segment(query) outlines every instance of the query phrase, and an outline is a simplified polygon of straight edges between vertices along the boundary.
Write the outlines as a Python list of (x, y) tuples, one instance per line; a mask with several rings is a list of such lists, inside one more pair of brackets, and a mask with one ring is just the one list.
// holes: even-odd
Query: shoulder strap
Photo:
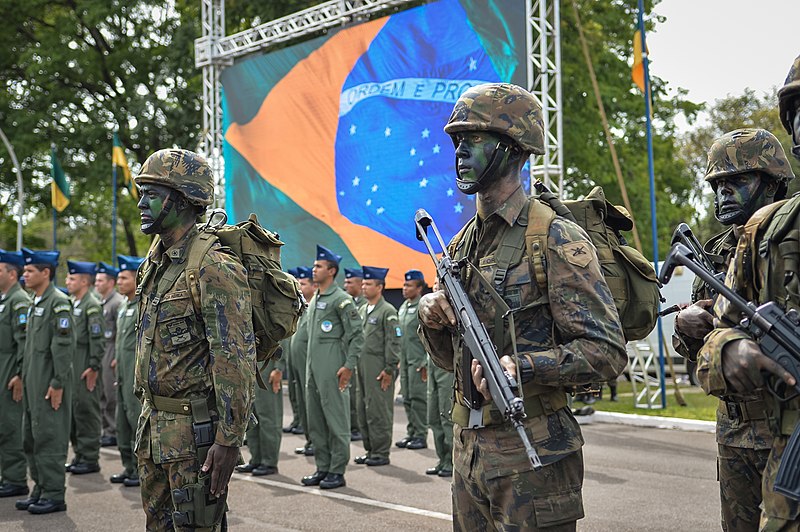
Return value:
[(203, 230), (199, 233), (193, 246), (191, 246), (187, 260), (186, 275), (187, 281), (187, 285), (191, 293), (194, 307), (197, 314), (201, 314), (201, 304), (199, 280), (199, 270), (203, 259), (218, 240), (218, 236), (213, 231)]
[(495, 261), (497, 265), (493, 281), (496, 288), (500, 288), (504, 282), (509, 269), (520, 262), (524, 254), (525, 248), (525, 237), (529, 214), (524, 208), (504, 239), (500, 244), (495, 254)]
[(776, 213), (789, 200), (782, 200), (763, 207), (754, 213), (745, 225), (739, 245), (739, 251), (738, 256), (740, 261), (738, 265), (744, 281), (743, 286), (755, 287), (753, 293), (749, 295), (751, 299), (763, 289), (769, 286), (769, 271), (764, 272), (766, 276), (763, 286), (759, 286), (761, 279), (756, 275), (757, 269), (756, 263), (762, 256), (762, 249), (765, 257), (767, 253), (768, 238), (759, 238), (759, 232), (763, 230), (765, 226), (770, 225), (770, 221)]
[(547, 239), (551, 222), (558, 214), (553, 208), (536, 198), (530, 198), (527, 224), (527, 228), (525, 232), (525, 241), (527, 245), (529, 257), (537, 285), (543, 294), (546, 289), (547, 279), (546, 275), (545, 252), (547, 248)]

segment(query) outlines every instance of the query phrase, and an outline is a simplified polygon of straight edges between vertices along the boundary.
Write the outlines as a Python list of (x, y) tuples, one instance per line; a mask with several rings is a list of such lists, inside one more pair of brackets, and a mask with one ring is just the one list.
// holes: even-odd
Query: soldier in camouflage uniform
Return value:
[(66, 510), (65, 495), (65, 464), (69, 440), (72, 404), (73, 372), (72, 364), (75, 342), (72, 319), (72, 306), (68, 297), (53, 285), (59, 256), (59, 251), (33, 251), (23, 248), (25, 285), (35, 296), (27, 315), (27, 332), (22, 369), (23, 391), (23, 446), (34, 487), (28, 498), (16, 501), (15, 508), (35, 514), (43, 514)]
[[(761, 129), (740, 129), (725, 134), (715, 140), (708, 152), (708, 162), (705, 178), (715, 191), (715, 218), (728, 228), (709, 240), (703, 247), (720, 273), (725, 271), (735, 250), (740, 228), (756, 210), (786, 196), (787, 182), (794, 177), (779, 141), (768, 131)], [(722, 396), (717, 411), (718, 474), (723, 531), (757, 531), (760, 515), (761, 479), (772, 442), (767, 420), (766, 405), (758, 393)], [(676, 315), (673, 345), (679, 353), (688, 359), (694, 361), (706, 335), (713, 329), (712, 302), (708, 286), (697, 277), (692, 288), (692, 304)], [(700, 385), (710, 392), (705, 368), (700, 374)]]
[(194, 273), (187, 274), (193, 246), (205, 245), (195, 223), (213, 201), (213, 175), (204, 158), (187, 150), (169, 149), (156, 152), (147, 159), (135, 181), (140, 188), (141, 229), (145, 234), (158, 234), (139, 272), (137, 295), (140, 299), (135, 376), (135, 390), (142, 402), (135, 447), (148, 530), (219, 530), (223, 525), (227, 486), (240, 453), (254, 397), (255, 349), (250, 290), (245, 269), (238, 257), (215, 242)]
[(397, 370), (402, 332), (399, 323), (396, 309), (383, 298), (385, 279), (389, 269), (363, 266), (363, 293), (368, 303), (359, 310), (363, 329), (364, 343), (358, 363), (357, 382), (359, 426), (361, 430), (366, 454), (355, 458), (355, 463), (371, 466), (380, 466), (389, 464), (393, 419), (394, 375)]
[(426, 286), (422, 272), (418, 270), (410, 270), (404, 274), (403, 294), (404, 300), (398, 312), (400, 326), (402, 330), (400, 360), (400, 376), (403, 393), (403, 403), (408, 420), (406, 436), (395, 444), (399, 447), (415, 450), (426, 448), (427, 427), (427, 367), (428, 357), (417, 334), (418, 322), (417, 305)]
[(100, 303), (103, 310), (104, 326), (104, 336), (106, 346), (101, 369), (102, 385), (100, 386), (101, 396), (102, 431), (101, 446), (113, 446), (117, 444), (116, 431), (116, 398), (115, 373), (111, 366), (114, 359), (116, 331), (116, 323), (120, 306), (125, 298), (116, 290), (116, 286), (119, 269), (103, 262), (98, 262), (94, 287), (100, 297)]
[[(273, 359), (268, 362), (262, 374), (266, 376), (265, 382), (269, 388), (265, 390), (256, 385), (255, 390), (255, 400), (253, 410), (255, 421), (251, 418), (251, 422), (246, 433), (247, 445), (251, 455), (249, 463), (240, 465), (235, 468), (238, 473), (250, 473), (254, 476), (264, 476), (278, 473), (278, 460), (282, 435), (281, 424), (283, 416), (282, 375), (286, 364), (282, 356), (281, 359)], [(279, 342), (285, 353), (289, 338)]]
[[(457, 183), (462, 193), (477, 194), (477, 214), (450, 243), (449, 250), (455, 259), (467, 258), (474, 266), (461, 271), (464, 287), (477, 313), (498, 348), (502, 363), (513, 375), (519, 367), (527, 418), (522, 422), (545, 467), (534, 472), (512, 424), (505, 421), (489, 399), (481, 367), (465, 352), (461, 337), (454, 332), (455, 316), (442, 290), (422, 297), (419, 306), (422, 338), (435, 364), (455, 373), (453, 506), (454, 530), (575, 530), (577, 520), (582, 518), (583, 442), (580, 428), (567, 405), (566, 388), (606, 380), (620, 375), (627, 361), (621, 324), (609, 289), (602, 274), (594, 246), (582, 228), (559, 216), (549, 226), (546, 250), (533, 249), (540, 257), (528, 256), (524, 236), (531, 199), (527, 198), (520, 183), (520, 171), (531, 153), (543, 154), (543, 133), (541, 107), (533, 95), (518, 86), (507, 84), (486, 84), (470, 88), (458, 99), (445, 130), (454, 140), (457, 163)], [(524, 247), (526, 254), (504, 272), (497, 266), (505, 245)], [(515, 315), (516, 337), (514, 345), (494, 297), (502, 297)], [(531, 262), (543, 259), (548, 288), (541, 294)], [(502, 296), (490, 294), (493, 285)], [(470, 410), (471, 403), (483, 406)]]
[[(354, 269), (344, 268), (345, 278), (343, 285), (344, 289), (353, 299), (359, 312), (367, 304), (367, 300), (363, 295), (362, 285), (363, 279), (363, 274), (362, 269), (358, 268)], [(357, 403), (356, 378), (350, 383), (351, 417), (351, 441), (362, 441), (363, 435), (359, 428), (358, 408)]]
[[(767, 406), (768, 423), (772, 436), (772, 444), (763, 473), (761, 515), (758, 529), (765, 532), (800, 530), (800, 503), (773, 491), (776, 474), (789, 437), (800, 419), (800, 398), (779, 402), (766, 389), (765, 375), (772, 374), (768, 379), (785, 381), (794, 386), (794, 379), (776, 363), (762, 354), (757, 344), (743, 330), (736, 328), (741, 316), (723, 297), (718, 299), (713, 310), (719, 321), (718, 328), (708, 335), (698, 355), (698, 375), (703, 377), (707, 391), (719, 396), (734, 394), (758, 394)], [(786, 310), (800, 310), (798, 283), (800, 276), (796, 259), (800, 245), (800, 196), (794, 196), (789, 201), (777, 202), (756, 212), (746, 224), (738, 241), (736, 251), (726, 276), (726, 285), (747, 299), (759, 304), (773, 301)], [(794, 156), (800, 157), (800, 58), (797, 58), (779, 94), (781, 121), (792, 137)]]
[(308, 343), (306, 367), (306, 402), (308, 421), (308, 429), (313, 442), (316, 472), (302, 478), (301, 483), (307, 486), (318, 486), (323, 489), (334, 489), (345, 485), (344, 473), (350, 457), (350, 391), (349, 384), (355, 370), (364, 340), (360, 319), (353, 299), (334, 282), (342, 258), (319, 244), (313, 268), (313, 279), (319, 286), (309, 305), (305, 326), (308, 336)]
[(116, 419), (115, 426), (117, 431), (118, 447), (124, 469), (122, 473), (111, 475), (110, 482), (128, 487), (140, 486), (137, 461), (134, 455), (135, 436), (139, 417), (141, 413), (141, 403), (135, 394), (134, 383), (136, 352), (136, 325), (138, 321), (138, 307), (139, 301), (136, 295), (136, 272), (144, 258), (118, 255), (119, 270), (117, 283), (119, 292), (124, 298), (119, 307), (117, 316), (114, 357), (111, 366), (116, 376)]
[[(305, 393), (307, 350), (308, 346), (308, 331), (306, 322), (309, 312), (304, 312), (298, 321), (297, 331), (290, 339), (291, 363), (293, 368), (289, 383), (290, 387), (295, 388), (301, 425), (304, 429), (308, 427), (308, 418)], [(312, 268), (304, 267), (296, 268), (298, 282), (302, 293), (307, 302), (313, 298), (316, 287), (312, 279)], [(295, 454), (302, 454), (306, 456), (314, 456), (314, 449), (310, 435), (310, 431), (306, 429), (304, 433), (306, 440), (305, 446), (295, 448)]]
[(96, 269), (95, 263), (74, 261), (67, 261), (69, 275), (66, 280), (66, 286), (73, 299), (73, 321), (76, 340), (76, 347), (73, 363), (75, 382), (73, 401), (71, 433), (70, 438), (75, 456), (71, 463), (66, 465), (66, 471), (78, 475), (100, 471), (99, 460), (100, 441), (102, 430), (102, 417), (100, 404), (101, 366), (105, 348), (102, 307), (97, 299), (89, 290), (94, 284)]
[(0, 386), (0, 487), (0, 497), (23, 496), (29, 493), (26, 480), (25, 455), (22, 444), (23, 390), (21, 373), (27, 326), (28, 310), (32, 302), (30, 297), (22, 288), (19, 283), (24, 262), (21, 252), (7, 252), (0, 250)]

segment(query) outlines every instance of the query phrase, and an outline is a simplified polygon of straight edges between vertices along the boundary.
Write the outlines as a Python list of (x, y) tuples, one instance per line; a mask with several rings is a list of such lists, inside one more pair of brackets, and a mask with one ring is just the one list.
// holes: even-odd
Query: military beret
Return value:
[(317, 245), (317, 249), (316, 260), (325, 260), (333, 262), (338, 265), (342, 258), (341, 256), (334, 253), (330, 250), (320, 245)]
[(299, 279), (311, 279), (313, 273), (312, 268), (306, 267), (298, 267), (296, 268), (297, 274), (296, 278)]
[(422, 272), (418, 270), (410, 270), (405, 273), (405, 280), (424, 280), (424, 276)]
[(119, 271), (124, 271), (129, 270), (136, 271), (140, 265), (145, 259), (141, 257), (130, 256), (124, 255), (117, 255), (117, 259), (119, 266)]
[(287, 274), (288, 273), (294, 277), (297, 278), (298, 275), (297, 268), (290, 268), (287, 270)]
[(68, 260), (67, 265), (69, 274), (87, 274), (94, 275), (97, 271), (96, 264), (91, 262), (73, 261)]
[(23, 256), (21, 252), (16, 252), (0, 250), (0, 263), (12, 264), (18, 266), (24, 266), (24, 261)]
[(388, 268), (384, 268), (365, 266), (362, 268), (363, 272), (363, 279), (385, 280), (385, 278), (389, 270)]
[(22, 248), (23, 257), (25, 264), (42, 264), (50, 266), (57, 266), (60, 255), (60, 251), (36, 251), (26, 248)]
[(363, 273), (361, 269), (355, 269), (345, 268), (345, 277), (346, 279), (353, 278), (363, 278)]
[(99, 262), (96, 269), (96, 273), (102, 273), (110, 276), (116, 278), (120, 270), (111, 265), (104, 262)]

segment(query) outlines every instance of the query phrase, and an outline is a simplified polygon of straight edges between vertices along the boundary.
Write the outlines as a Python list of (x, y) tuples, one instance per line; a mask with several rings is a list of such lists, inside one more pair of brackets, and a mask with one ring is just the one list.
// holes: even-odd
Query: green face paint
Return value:
[(140, 227), (142, 232), (146, 234), (162, 233), (173, 229), (179, 225), (180, 220), (176, 209), (170, 207), (169, 211), (157, 225), (156, 222), (162, 214), (165, 208), (165, 203), (172, 190), (167, 187), (150, 184), (144, 184), (140, 189), (140, 199), (138, 206), (140, 211), (141, 223)]
[[(477, 183), (489, 165), (496, 148), (503, 140), (500, 135), (485, 131), (465, 131), (456, 135), (456, 169), (458, 177), (463, 183)], [(487, 182), (498, 176), (486, 176), (482, 179)], [(506, 153), (503, 158), (508, 158)]]
[(754, 212), (766, 204), (767, 199), (762, 186), (762, 177), (756, 172), (748, 172), (715, 179), (712, 184), (715, 192), (715, 209), (716, 217), (723, 225), (744, 224)]

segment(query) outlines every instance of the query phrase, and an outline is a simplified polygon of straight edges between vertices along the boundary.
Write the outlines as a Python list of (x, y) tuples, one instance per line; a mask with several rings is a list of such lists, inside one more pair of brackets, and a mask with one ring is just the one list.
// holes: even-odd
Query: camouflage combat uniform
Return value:
[[(426, 346), (435, 364), (456, 374), (453, 449), (454, 472), (453, 492), (454, 528), (458, 530), (482, 530), (522, 528), (532, 530), (546, 528), (574, 530), (576, 520), (582, 518), (583, 440), (578, 423), (567, 406), (566, 387), (611, 379), (623, 370), (627, 361), (622, 330), (613, 299), (603, 276), (594, 248), (585, 232), (567, 219), (557, 218), (551, 223), (545, 255), (548, 291), (540, 294), (528, 256), (509, 269), (499, 290), (515, 314), (518, 354), (529, 359), (534, 370), (532, 380), (523, 386), (527, 418), (523, 424), (545, 467), (534, 473), (515, 430), (490, 404), (483, 407), (484, 428), (467, 429), (468, 410), (462, 397), (469, 374), (460, 335), (421, 327)], [(474, 240), (463, 239), (449, 249), (455, 260), (467, 256), (487, 281), (493, 282), (497, 268), (494, 256), (523, 212), (527, 213), (529, 200), (520, 186), (486, 221), (476, 217), (467, 225), (475, 225)], [(495, 301), (474, 276), (466, 271), (465, 291), (490, 336), (494, 337)], [(507, 333), (500, 354), (512, 354), (510, 338)]]
[(359, 420), (358, 424), (363, 436), (363, 442), (368, 458), (388, 458), (390, 453), (394, 411), (393, 407), (394, 387), (390, 385), (385, 391), (381, 387), (381, 382), (376, 379), (382, 371), (390, 375), (395, 375), (399, 356), (401, 330), (398, 323), (397, 310), (381, 296), (370, 312), (367, 304), (359, 310), (363, 328), (363, 347), (358, 361), (357, 382), (358, 399), (357, 404)]
[[(72, 312), (76, 343), (75, 355), (73, 360), (74, 382), (71, 434), (70, 439), (73, 447), (74, 457), (73, 464), (84, 463), (94, 464), (99, 462), (100, 439), (102, 431), (102, 417), (100, 403), (101, 388), (103, 384), (101, 366), (105, 348), (102, 307), (91, 291), (87, 291), (80, 301), (75, 304)], [(86, 380), (80, 377), (87, 367), (99, 372), (94, 390), (89, 391), (86, 386)]]
[(142, 410), (140, 400), (135, 396), (134, 381), (136, 357), (136, 325), (138, 321), (138, 297), (130, 301), (124, 298), (119, 307), (116, 326), (115, 351), (116, 369), (116, 424), (118, 447), (125, 470), (124, 474), (129, 477), (138, 477), (137, 461), (133, 453), (138, 420)]
[(22, 433), (23, 403), (14, 401), (12, 397), (12, 391), (6, 387), (13, 377), (21, 375), (28, 319), (28, 311), (31, 304), (31, 297), (16, 283), (4, 294), (0, 295), (0, 385), (0, 458), (0, 484), (11, 484), (17, 486), (26, 485), (25, 456), (22, 445)]
[(398, 312), (399, 323), (402, 330), (400, 360), (400, 372), (401, 386), (403, 390), (403, 403), (408, 419), (406, 435), (410, 438), (417, 438), (425, 440), (427, 436), (427, 384), (423, 381), (420, 369), (427, 367), (428, 356), (424, 349), (416, 332), (419, 324), (417, 309), (420, 297), (410, 300), (404, 300)]

